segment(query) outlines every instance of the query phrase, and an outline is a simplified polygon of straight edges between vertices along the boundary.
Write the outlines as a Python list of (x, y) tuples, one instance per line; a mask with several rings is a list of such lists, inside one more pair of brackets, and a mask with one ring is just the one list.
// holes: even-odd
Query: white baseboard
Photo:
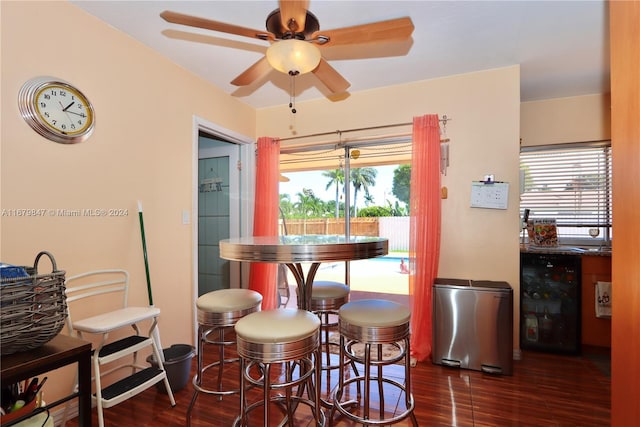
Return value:
[(520, 349), (519, 348), (517, 349), (513, 349), (513, 360), (521, 360), (522, 358), (522, 353)]
[[(54, 425), (56, 427), (61, 427), (63, 422), (65, 409), (65, 405), (64, 404), (57, 407), (56, 411), (51, 411), (51, 416), (53, 417)], [(72, 401), (68, 402), (67, 415), (67, 421), (77, 417), (79, 413), (78, 408), (78, 403), (76, 398)]]

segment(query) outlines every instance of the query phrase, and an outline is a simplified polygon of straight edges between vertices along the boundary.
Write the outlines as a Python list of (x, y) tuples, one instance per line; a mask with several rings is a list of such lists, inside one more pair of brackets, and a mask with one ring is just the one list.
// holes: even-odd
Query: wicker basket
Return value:
[[(38, 254), (35, 260), (33, 268), (25, 267), (29, 277), (9, 278), (1, 279), (0, 286), (0, 354), (5, 355), (30, 350), (41, 346), (56, 336), (63, 328), (67, 314), (67, 310), (65, 290), (65, 271), (57, 270), (55, 259), (50, 253), (43, 251)], [(48, 256), (52, 265), (52, 273), (44, 274), (38, 274), (38, 263), (43, 254)]]

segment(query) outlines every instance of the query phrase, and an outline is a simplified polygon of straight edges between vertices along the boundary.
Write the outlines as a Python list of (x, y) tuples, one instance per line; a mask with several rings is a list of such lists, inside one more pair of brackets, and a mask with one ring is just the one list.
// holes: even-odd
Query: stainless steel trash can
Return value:
[(513, 366), (513, 290), (507, 282), (491, 281), (480, 281), (437, 278), (434, 283), (433, 298), (433, 338), (432, 359), (433, 363), (448, 366), (481, 371), (494, 374), (511, 375)]

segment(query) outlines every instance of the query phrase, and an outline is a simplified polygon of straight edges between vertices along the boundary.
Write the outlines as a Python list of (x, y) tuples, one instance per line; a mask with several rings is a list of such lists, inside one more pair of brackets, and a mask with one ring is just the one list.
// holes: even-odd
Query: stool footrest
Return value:
[[(371, 366), (381, 366), (395, 364), (405, 359), (406, 353), (406, 349), (397, 342), (381, 344), (383, 345), (392, 346), (396, 351), (395, 355), (384, 357), (381, 359), (372, 356), (370, 362)], [(356, 350), (352, 349), (354, 345), (363, 343), (352, 340), (345, 343), (345, 354), (352, 360), (359, 363), (364, 363), (364, 355), (358, 355)], [(373, 348), (378, 347), (378, 344), (368, 344)]]
[(133, 353), (150, 345), (150, 338), (136, 335), (132, 335), (118, 340), (114, 342), (107, 344), (100, 349), (98, 355), (103, 364), (107, 361), (102, 359), (116, 359), (124, 355)]
[(216, 368), (220, 369), (221, 365), (225, 366), (224, 365), (238, 362), (240, 358), (228, 358), (223, 360), (223, 363), (219, 360), (209, 364), (199, 369), (193, 377), (192, 382), (194, 389), (198, 392), (202, 392), (202, 393), (220, 396), (225, 396), (239, 393), (239, 388), (235, 389), (221, 390), (223, 389), (215, 390), (207, 387), (202, 384), (202, 379), (205, 375), (208, 370), (212, 368)]
[(165, 372), (157, 368), (150, 367), (137, 372), (132, 375), (122, 379), (102, 390), (103, 404), (103, 408), (109, 408), (131, 396), (136, 394), (146, 389), (147, 383), (153, 384), (162, 380), (165, 378)]
[[(356, 400), (352, 400), (341, 402), (342, 395), (342, 391), (336, 394), (332, 409), (335, 409), (343, 415), (348, 418), (364, 425), (388, 425), (396, 423), (410, 417), (414, 417), (413, 412), (415, 405), (414, 397), (409, 393), (407, 407), (403, 412), (386, 418), (375, 419), (375, 418), (364, 419), (351, 413), (346, 407), (351, 407), (362, 406), (361, 398)], [(402, 384), (394, 380), (386, 378), (381, 378), (374, 376), (370, 376), (370, 382), (377, 384), (380, 382), (389, 384), (397, 389), (402, 393), (406, 393), (406, 387)], [(365, 380), (365, 376), (357, 376), (344, 381), (341, 390), (345, 390), (350, 384), (357, 384), (360, 386)]]
[[(316, 409), (316, 405), (312, 400), (304, 398), (300, 396), (292, 395), (290, 398), (290, 404), (296, 405), (301, 404), (307, 405), (312, 411), (319, 410), (319, 426), (326, 426), (326, 420), (324, 412), (320, 409)], [(256, 409), (265, 405), (265, 401), (257, 401), (246, 407), (244, 412), (246, 417)], [(269, 403), (282, 403), (282, 410), (286, 415), (286, 398), (283, 396), (275, 396), (270, 398)], [(241, 426), (241, 417), (239, 415), (231, 426), (235, 427)], [(288, 420), (284, 419), (278, 425), (282, 426), (287, 424)]]

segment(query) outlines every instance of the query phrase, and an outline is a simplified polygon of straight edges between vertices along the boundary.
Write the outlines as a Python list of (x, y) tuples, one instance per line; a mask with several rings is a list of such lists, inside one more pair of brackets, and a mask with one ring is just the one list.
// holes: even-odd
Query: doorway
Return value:
[(239, 283), (239, 273), (237, 268), (231, 268), (231, 263), (219, 257), (219, 241), (238, 234), (239, 207), (235, 203), (231, 203), (231, 194), (238, 192), (237, 168), (232, 168), (238, 161), (238, 147), (234, 144), (216, 139), (202, 133), (199, 138), (198, 181), (198, 212), (198, 296), (216, 290), (230, 288)]
[(223, 260), (219, 257), (219, 240), (240, 236), (249, 233), (252, 217), (252, 185), (247, 184), (253, 182), (252, 174), (253, 166), (252, 152), (253, 140), (199, 119), (195, 119), (194, 126), (193, 149), (194, 149), (192, 198), (193, 202), (193, 289), (194, 301), (203, 294), (218, 289), (241, 287), (245, 280), (242, 267), (240, 263)]

